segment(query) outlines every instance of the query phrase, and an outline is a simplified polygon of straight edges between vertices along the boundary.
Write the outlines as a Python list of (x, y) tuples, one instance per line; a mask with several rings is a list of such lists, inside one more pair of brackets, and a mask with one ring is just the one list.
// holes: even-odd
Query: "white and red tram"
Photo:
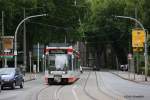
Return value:
[(80, 66), (80, 56), (79, 52), (75, 51), (72, 46), (57, 47), (47, 46), (45, 50), (46, 64), (47, 73), (46, 78), (48, 84), (50, 84), (65, 83), (63, 84), (71, 83), (75, 82), (75, 81), (80, 78), (79, 77), (80, 73), (79, 74)]

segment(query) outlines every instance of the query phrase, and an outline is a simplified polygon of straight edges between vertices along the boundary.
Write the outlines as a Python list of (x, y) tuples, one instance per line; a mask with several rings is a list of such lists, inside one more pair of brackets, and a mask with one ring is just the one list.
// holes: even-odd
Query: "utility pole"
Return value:
[[(24, 57), (23, 64), (24, 62), (24, 67), (26, 70), (27, 64), (27, 59), (26, 46), (26, 24), (24, 20), (24, 28), (23, 34), (24, 32), (23, 38), (24, 36), (23, 43), (23, 47), (24, 53)], [(25, 20), (26, 15), (25, 10), (25, 8), (23, 9), (24, 13), (24, 18)]]
[(65, 45), (66, 43), (66, 33), (65, 35)]
[(36, 49), (38, 49), (37, 56), (37, 72), (39, 72), (39, 43), (37, 44), (38, 48)]
[[(137, 51), (136, 56), (136, 63), (137, 71), (136, 69), (138, 75), (139, 69), (139, 51)], [(137, 1), (135, 4), (135, 19), (138, 19), (138, 15), (137, 6)], [(135, 27), (136, 29), (138, 25), (135, 21)]]
[(43, 66), (42, 67), (44, 73), (45, 71), (45, 55), (44, 54), (42, 55), (43, 61)]
[(2, 11), (2, 36), (4, 36), (4, 11)]
[[(135, 9), (135, 19), (139, 18), (138, 17), (137, 4), (136, 2)], [(139, 26), (138, 25), (135, 21), (135, 27)]]
[[(1, 20), (2, 20), (2, 33), (1, 36), (4, 36), (4, 12), (2, 11), (2, 19)], [(4, 53), (4, 48), (3, 48), (3, 44), (1, 43), (1, 49), (2, 49), (2, 53)], [(2, 59), (2, 66), (6, 65), (4, 64), (4, 60)], [(2, 41), (1, 42), (2, 42)]]
[(75, 7), (77, 5), (77, 1), (75, 0), (74, 3)]
[(30, 64), (30, 75), (32, 71), (32, 52), (30, 50), (29, 54)]
[[(4, 11), (2, 11), (2, 36), (4, 36)], [(3, 63), (4, 67), (7, 67), (7, 58), (4, 58)], [(5, 53), (6, 54), (4, 51), (3, 44), (2, 45), (2, 49), (3, 55)]]

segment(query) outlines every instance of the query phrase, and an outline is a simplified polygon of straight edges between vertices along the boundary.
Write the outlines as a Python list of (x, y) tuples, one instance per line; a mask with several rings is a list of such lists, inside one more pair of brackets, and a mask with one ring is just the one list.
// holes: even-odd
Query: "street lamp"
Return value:
[(15, 61), (15, 68), (17, 68), (17, 36), (18, 30), (22, 23), (23, 23), (27, 20), (32, 18), (45, 16), (48, 14), (41, 14), (39, 15), (35, 15), (24, 18), (18, 25), (15, 32), (14, 41), (14, 47)]
[(45, 66), (45, 57), (44, 53), (42, 57), (43, 59), (43, 71), (44, 73), (46, 69)]
[[(25, 69), (27, 65), (27, 59), (26, 46), (26, 25), (24, 20), (24, 31), (23, 34), (24, 32), (23, 37), (23, 49), (24, 53), (23, 52), (24, 56), (23, 54), (24, 58), (23, 56), (23, 62)], [(40, 9), (44, 7), (37, 7), (35, 8), (23, 8), (24, 18), (26, 18), (26, 10)]]
[(140, 25), (140, 26), (144, 32), (145, 39), (144, 40), (145, 44), (145, 48), (143, 49), (145, 49), (144, 53), (145, 61), (145, 81), (147, 81), (148, 69), (148, 59), (147, 46), (147, 38), (145, 29), (141, 22), (134, 18), (125, 16), (113, 16), (117, 18), (129, 19), (134, 21), (138, 24)]

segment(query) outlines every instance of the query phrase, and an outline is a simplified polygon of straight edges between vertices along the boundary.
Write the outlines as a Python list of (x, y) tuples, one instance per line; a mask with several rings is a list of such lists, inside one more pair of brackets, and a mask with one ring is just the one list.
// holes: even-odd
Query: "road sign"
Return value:
[(128, 59), (132, 59), (132, 54), (130, 52), (128, 55)]
[(5, 50), (6, 48), (8, 50), (13, 49), (13, 38), (15, 37), (11, 36), (4, 36), (0, 37), (2, 38), (3, 49)]
[(5, 49), (4, 52), (7, 53), (11, 52), (11, 50)]
[(14, 57), (12, 56), (0, 56), (0, 58), (9, 58), (7, 59), (11, 58), (10, 59)]
[(133, 29), (132, 32), (132, 47), (144, 47), (144, 43), (145, 37), (144, 30), (140, 29)]
[(14, 56), (14, 54), (0, 54), (0, 58), (13, 58)]
[(14, 51), (14, 55), (17, 55), (17, 51)]

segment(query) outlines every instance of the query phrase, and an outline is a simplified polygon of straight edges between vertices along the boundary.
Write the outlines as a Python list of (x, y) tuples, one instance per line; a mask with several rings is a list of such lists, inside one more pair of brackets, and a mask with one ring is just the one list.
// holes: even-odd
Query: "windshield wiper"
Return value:
[(1, 75), (9, 75), (7, 74), (0, 74)]

